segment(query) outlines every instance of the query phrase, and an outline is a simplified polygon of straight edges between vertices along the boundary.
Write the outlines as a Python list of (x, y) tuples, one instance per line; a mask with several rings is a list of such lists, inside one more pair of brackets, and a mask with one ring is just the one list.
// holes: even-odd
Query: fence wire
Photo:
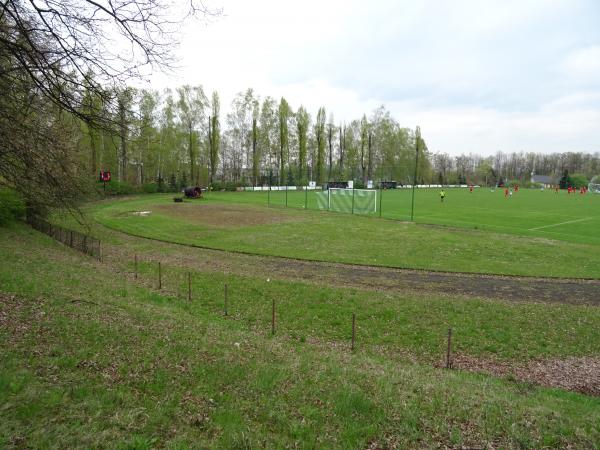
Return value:
[(61, 243), (99, 260), (102, 258), (101, 245), (101, 241), (88, 235), (72, 230), (67, 229), (60, 226), (54, 225), (44, 220), (37, 218), (29, 218), (27, 221), (31, 227), (53, 238)]

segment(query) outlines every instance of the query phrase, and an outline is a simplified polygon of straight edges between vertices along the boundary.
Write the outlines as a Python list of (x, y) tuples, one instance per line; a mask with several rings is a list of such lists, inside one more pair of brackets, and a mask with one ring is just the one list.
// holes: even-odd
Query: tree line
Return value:
[(89, 94), (85, 107), (116, 125), (111, 129), (97, 129), (82, 122), (80, 146), (88, 156), (89, 174), (111, 167), (118, 181), (139, 185), (155, 183), (161, 187), (183, 186), (187, 184), (220, 186), (226, 183), (237, 185), (303, 185), (311, 181), (322, 184), (328, 181), (354, 179), (363, 184), (372, 179), (409, 180), (413, 175), (416, 144), (418, 138), (423, 156), (420, 165), (421, 173), (431, 172), (431, 156), (423, 139), (417, 137), (416, 131), (400, 125), (383, 106), (348, 123), (336, 122), (332, 113), (328, 115), (325, 107), (321, 107), (314, 116), (302, 105), (295, 110), (284, 97), (278, 100), (268, 96), (261, 98), (251, 88), (234, 96), (227, 114), (222, 115), (219, 92), (206, 93), (202, 87), (186, 85), (165, 91), (125, 89), (116, 94), (117, 102), (104, 104)]
[[(565, 172), (582, 175), (589, 179), (600, 172), (600, 155), (577, 152), (547, 154), (530, 152), (497, 153), (486, 157), (472, 153), (452, 156), (446, 153), (432, 153), (416, 130), (401, 126), (384, 106), (347, 123), (335, 121), (334, 115), (321, 106), (314, 116), (302, 105), (294, 109), (285, 98), (259, 97), (252, 88), (239, 92), (232, 101), (228, 113), (221, 117), (220, 97), (217, 91), (208, 96), (201, 86), (186, 86), (161, 91), (126, 89), (115, 96), (120, 100), (111, 108), (100, 108), (96, 113), (119, 125), (112, 130), (99, 131), (87, 126), (82, 127), (82, 146), (87, 149), (92, 175), (102, 168), (117, 168), (116, 179), (136, 185), (155, 184), (157, 189), (176, 189), (189, 184), (215, 187), (261, 185), (305, 185), (309, 180), (321, 185), (329, 181), (355, 180), (358, 185), (365, 185), (368, 180), (383, 180), (412, 185), (417, 162), (417, 182), (421, 184), (468, 184), (491, 185), (506, 181), (528, 184), (532, 173), (560, 176)], [(415, 155), (418, 139), (420, 156)], [(89, 100), (98, 108), (102, 103)]]
[[(41, 214), (53, 207), (73, 208), (85, 195), (97, 191), (99, 169), (111, 169), (115, 181), (152, 190), (178, 189), (190, 183), (218, 188), (245, 185), (321, 183), (353, 179), (360, 185), (370, 180), (385, 180), (408, 184), (417, 183), (492, 183), (501, 178), (526, 180), (531, 170), (539, 174), (580, 173), (588, 177), (598, 174), (598, 154), (569, 153), (550, 155), (527, 153), (497, 154), (491, 157), (472, 155), (454, 157), (431, 151), (418, 131), (401, 125), (384, 106), (347, 122), (340, 121), (324, 106), (311, 112), (301, 105), (292, 105), (284, 98), (261, 97), (251, 89), (238, 93), (223, 115), (218, 92), (207, 94), (201, 86), (182, 86), (160, 92), (126, 87), (152, 70), (171, 66), (174, 37), (183, 18), (189, 15), (211, 16), (220, 14), (196, 0), (114, 0), (103, 2), (88, 0), (23, 2), (19, 0), (7, 0), (0, 5), (0, 185), (18, 193), (26, 203), (28, 213)], [(169, 11), (181, 12), (181, 18), (168, 16)]]

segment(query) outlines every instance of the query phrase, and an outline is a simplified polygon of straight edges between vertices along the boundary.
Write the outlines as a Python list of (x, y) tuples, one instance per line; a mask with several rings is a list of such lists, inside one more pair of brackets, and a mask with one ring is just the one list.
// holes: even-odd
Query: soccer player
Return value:
[(446, 195), (445, 191), (442, 189), (440, 192), (440, 196), (441, 202), (444, 202), (444, 199)]
[(474, 192), (473, 191), (473, 185), (470, 185), (469, 188), (470, 193)]
[(505, 198), (508, 197), (509, 193), (509, 189), (507, 188), (505, 188), (504, 194)]

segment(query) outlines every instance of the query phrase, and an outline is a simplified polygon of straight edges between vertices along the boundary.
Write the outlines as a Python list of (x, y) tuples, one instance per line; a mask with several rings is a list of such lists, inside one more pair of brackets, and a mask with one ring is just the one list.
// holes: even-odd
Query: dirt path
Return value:
[(111, 238), (119, 243), (104, 246), (105, 258), (121, 261), (127, 258), (133, 259), (133, 254), (137, 252), (142, 257), (200, 271), (230, 273), (244, 276), (299, 281), (325, 285), (382, 291), (409, 292), (424, 294), (449, 295), (507, 300), (580, 304), (600, 306), (600, 280), (566, 280), (520, 277), (508, 277), (473, 274), (446, 273), (321, 262), (305, 261), (276, 257), (250, 255), (171, 244), (132, 236), (110, 230)]

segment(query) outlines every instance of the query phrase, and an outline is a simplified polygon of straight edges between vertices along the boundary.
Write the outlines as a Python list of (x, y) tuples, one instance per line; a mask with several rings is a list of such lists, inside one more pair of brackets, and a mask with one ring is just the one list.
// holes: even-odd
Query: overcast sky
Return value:
[(314, 115), (320, 105), (333, 114), (336, 122), (358, 118), (383, 103), (401, 125), (412, 128), (419, 124), (429, 147), (434, 152), (491, 154), (497, 151), (600, 151), (600, 0), (384, 0), (378, 1), (330, 0), (276, 1), (212, 0), (206, 4), (223, 7), (223, 16), (209, 23), (190, 22), (182, 29), (179, 70), (174, 74), (152, 76), (154, 88), (184, 84), (202, 84), (207, 94), (216, 89), (221, 96), (224, 114), (234, 94), (250, 87), (261, 96), (285, 97), (295, 111), (302, 104)]

